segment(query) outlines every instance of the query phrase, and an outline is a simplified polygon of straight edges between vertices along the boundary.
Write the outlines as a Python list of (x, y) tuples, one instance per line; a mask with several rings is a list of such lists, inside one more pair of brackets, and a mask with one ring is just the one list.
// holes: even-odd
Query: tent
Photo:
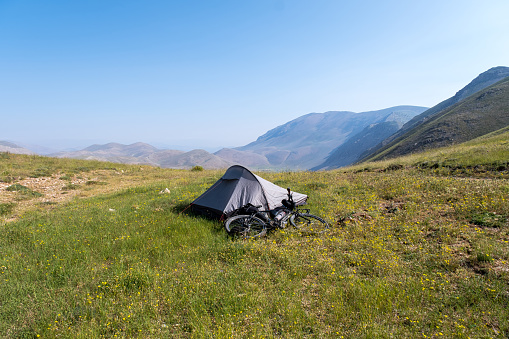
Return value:
[[(221, 217), (227, 216), (235, 210), (249, 203), (256, 206), (262, 206), (262, 210), (270, 210), (282, 206), (282, 199), (288, 199), (287, 190), (272, 183), (254, 174), (243, 166), (237, 165), (229, 167), (221, 178), (199, 197), (192, 202), (191, 207), (193, 211), (214, 216)], [(305, 204), (307, 200), (307, 195), (295, 192), (292, 192), (294, 201), (297, 206)]]

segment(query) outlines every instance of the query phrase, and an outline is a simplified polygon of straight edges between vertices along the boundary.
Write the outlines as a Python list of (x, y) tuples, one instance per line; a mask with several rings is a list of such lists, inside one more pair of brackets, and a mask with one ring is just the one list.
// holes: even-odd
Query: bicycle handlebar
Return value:
[(293, 202), (293, 197), (291, 192), (291, 188), (289, 187), (287, 188), (288, 194), (288, 198), (290, 202)]

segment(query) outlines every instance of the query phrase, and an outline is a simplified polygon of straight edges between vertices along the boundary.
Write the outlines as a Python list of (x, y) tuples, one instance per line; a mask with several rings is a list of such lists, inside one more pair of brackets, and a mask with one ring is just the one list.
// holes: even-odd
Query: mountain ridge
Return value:
[[(233, 148), (237, 151), (244, 152), (246, 159), (254, 153), (265, 157), (273, 169), (295, 169), (306, 170), (322, 163), (333, 150), (345, 142), (352, 136), (358, 133), (371, 124), (382, 121), (395, 112), (406, 112), (408, 118), (403, 118), (405, 123), (410, 118), (428, 109), (420, 106), (400, 105), (379, 110), (356, 113), (348, 111), (330, 111), (323, 113), (309, 113), (270, 130), (261, 136), (255, 141), (244, 146)], [(237, 153), (239, 157), (243, 153)]]
[(16, 154), (23, 154), (30, 155), (37, 154), (28, 149), (11, 142), (7, 141), (0, 141), (0, 152), (4, 152)]
[[(130, 164), (145, 164), (164, 167), (185, 168), (196, 166), (207, 168), (218, 168), (227, 167), (233, 164), (239, 164), (260, 170), (304, 170), (331, 169), (349, 165), (360, 161), (381, 159), (387, 157), (465, 141), (504, 126), (509, 118), (507, 99), (509, 94), (505, 79), (509, 79), (509, 67), (498, 66), (481, 73), (452, 97), (441, 102), (431, 108), (417, 106), (401, 105), (374, 111), (356, 113), (349, 111), (329, 111), (322, 113), (309, 113), (269, 130), (254, 141), (243, 146), (222, 149), (213, 153), (202, 150), (194, 150), (187, 152), (175, 150), (163, 150), (142, 142), (125, 145), (114, 142), (102, 145), (96, 144), (77, 151), (61, 152), (49, 154), (50, 156), (111, 161)], [(0, 143), (0, 151), (15, 152), (23, 149), (14, 144)]]
[(380, 143), (380, 144), (370, 151), (362, 155), (360, 161), (363, 159), (367, 159), (371, 155), (382, 151), (388, 147), (388, 145), (396, 142), (401, 139), (403, 135), (413, 128), (423, 123), (424, 123), (434, 115), (438, 114), (471, 95), (504, 79), (509, 76), (509, 67), (500, 66), (490, 68), (490, 69), (480, 74), (459, 91), (453, 96), (441, 102), (407, 122), (401, 129), (391, 136)]
[(404, 124), (404, 122), (409, 121), (414, 115), (404, 110), (400, 110), (391, 113), (383, 119), (371, 124), (355, 135), (352, 136), (341, 145), (332, 151), (323, 163), (310, 169), (312, 171), (337, 168), (349, 165), (355, 163), (363, 153), (377, 145), (385, 139), (389, 137), (399, 130)]
[[(485, 79), (493, 70), (498, 71), (496, 75), (507, 74), (503, 79), (472, 94), (452, 104), (454, 100), (450, 98), (430, 109), (431, 114), (427, 111), (423, 113), (423, 117), (418, 116), (414, 119), (420, 122), (413, 126), (407, 127), (405, 131), (401, 132), (405, 126), (393, 136), (380, 143), (375, 149), (368, 153), (363, 154), (358, 162), (379, 160), (448, 145), (455, 143), (461, 143), (494, 131), (509, 125), (509, 68), (505, 67), (507, 73), (503, 73), (501, 68), (497, 67), (481, 74), (481, 79)], [(445, 109), (437, 109), (444, 106), (444, 102), (450, 103)], [(476, 77), (467, 87), (476, 82)], [(464, 93), (470, 93), (467, 91), (458, 91)]]
[(203, 150), (198, 149), (187, 152), (175, 150), (161, 150), (149, 144), (141, 142), (126, 145), (118, 143), (98, 144), (94, 144), (79, 151), (67, 152), (60, 152), (49, 155), (58, 158), (72, 158), (88, 160), (95, 160), (115, 162), (129, 164), (151, 165), (166, 168), (181, 168), (179, 169), (191, 168), (195, 166), (201, 166), (206, 169), (225, 168), (230, 166), (231, 164), (223, 159)]

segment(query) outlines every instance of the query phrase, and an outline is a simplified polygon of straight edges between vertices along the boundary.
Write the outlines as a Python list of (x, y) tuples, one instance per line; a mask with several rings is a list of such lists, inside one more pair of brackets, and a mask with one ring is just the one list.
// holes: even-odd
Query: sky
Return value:
[(271, 129), (311, 112), (343, 111), (364, 112), (402, 105), (431, 107), (450, 97), (481, 73), (495, 66), (509, 66), (509, 0), (350, 1), (334, 0), (65, 0), (0, 0), (0, 140), (58, 148), (85, 147), (94, 143), (118, 142), (122, 143), (147, 142), (159, 147), (187, 149), (200, 148), (211, 149), (245, 145)]

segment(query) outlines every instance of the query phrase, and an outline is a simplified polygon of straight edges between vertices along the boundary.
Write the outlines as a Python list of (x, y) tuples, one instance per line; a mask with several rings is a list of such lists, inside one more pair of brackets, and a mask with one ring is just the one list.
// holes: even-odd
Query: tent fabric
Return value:
[[(254, 174), (245, 167), (238, 165), (234, 165), (227, 169), (224, 175), (206, 191), (191, 203), (191, 208), (197, 212), (219, 216), (228, 215), (237, 209), (249, 203), (256, 206), (261, 206), (265, 210), (270, 210), (282, 206), (281, 200), (288, 198), (287, 194), (287, 190), (268, 181)], [(297, 206), (305, 204), (307, 200), (307, 195), (295, 192), (292, 192), (293, 198)]]

